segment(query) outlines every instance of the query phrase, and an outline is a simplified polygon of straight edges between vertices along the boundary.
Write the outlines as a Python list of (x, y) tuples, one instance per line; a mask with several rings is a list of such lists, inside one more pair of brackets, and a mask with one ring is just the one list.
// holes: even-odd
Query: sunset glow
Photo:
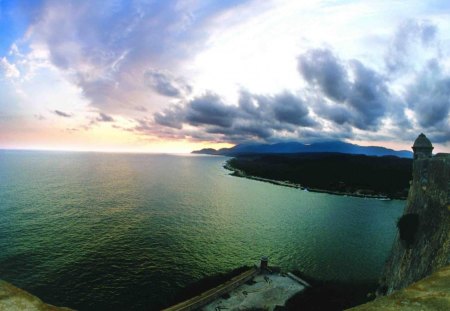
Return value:
[(329, 140), (340, 140), (363, 145), (379, 145), (397, 149), (407, 149), (421, 131), (432, 140), (437, 152), (450, 152), (450, 6), (447, 1), (291, 1), (284, 0), (260, 1), (105, 1), (22, 1), (2, 0), (0, 7), (0, 148), (182, 153), (205, 147), (222, 148), (245, 142), (261, 142), (298, 141), (306, 143)]

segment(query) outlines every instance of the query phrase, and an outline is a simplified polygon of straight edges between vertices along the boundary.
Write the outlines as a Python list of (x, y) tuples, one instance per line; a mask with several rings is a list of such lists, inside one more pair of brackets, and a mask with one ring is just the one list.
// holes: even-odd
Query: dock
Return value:
[(257, 268), (253, 268), (247, 271), (246, 271), (224, 283), (201, 294), (190, 299), (177, 304), (166, 309), (163, 311), (186, 311), (195, 310), (199, 309), (215, 300), (219, 298), (223, 295), (233, 290), (243, 284), (257, 275), (259, 270)]

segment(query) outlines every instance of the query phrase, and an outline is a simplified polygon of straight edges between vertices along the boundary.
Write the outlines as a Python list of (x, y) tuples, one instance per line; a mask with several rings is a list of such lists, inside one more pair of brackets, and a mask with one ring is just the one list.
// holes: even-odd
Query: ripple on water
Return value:
[(228, 270), (242, 265), (255, 263), (262, 254), (268, 255), (272, 263), (279, 265), (286, 269), (299, 269), (319, 278), (350, 279), (377, 279), (395, 234), (395, 222), (403, 210), (403, 203), (399, 201), (386, 202), (305, 192), (261, 182), (228, 176), (222, 166), (225, 159), (220, 157), (204, 157), (147, 155), (76, 153), (19, 152), (0, 152), (0, 213), (0, 277), (30, 291), (50, 303), (86, 310), (139, 310), (158, 309), (165, 303), (183, 286), (207, 275)]

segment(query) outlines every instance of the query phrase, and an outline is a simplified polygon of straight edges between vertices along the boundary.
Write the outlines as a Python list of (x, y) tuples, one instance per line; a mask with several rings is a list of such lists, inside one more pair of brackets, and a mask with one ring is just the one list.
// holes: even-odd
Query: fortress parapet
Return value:
[(403, 216), (397, 221), (398, 233), (380, 281), (379, 294), (388, 294), (395, 290), (401, 289), (431, 274), (440, 268), (450, 263), (450, 154), (442, 153), (432, 156), (433, 145), (424, 134), (420, 134), (412, 148), (414, 152), (413, 171), (413, 176)]

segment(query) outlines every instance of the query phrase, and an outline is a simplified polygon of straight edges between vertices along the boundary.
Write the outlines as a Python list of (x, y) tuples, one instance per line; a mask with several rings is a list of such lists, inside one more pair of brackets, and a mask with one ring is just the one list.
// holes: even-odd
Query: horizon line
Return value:
[(20, 147), (17, 148), (13, 147), (0, 147), (0, 151), (22, 151), (29, 152), (33, 151), (48, 152), (68, 152), (91, 153), (109, 153), (114, 154), (112, 153), (135, 154), (158, 154), (163, 155), (161, 154), (174, 155), (191, 155), (193, 150), (189, 152), (173, 152), (155, 151), (141, 150), (143, 151), (135, 150), (125, 150), (127, 149), (122, 150), (116, 149), (112, 150), (104, 149), (80, 149), (60, 148), (62, 149), (56, 148), (30, 148), (24, 147), (26, 148)]

